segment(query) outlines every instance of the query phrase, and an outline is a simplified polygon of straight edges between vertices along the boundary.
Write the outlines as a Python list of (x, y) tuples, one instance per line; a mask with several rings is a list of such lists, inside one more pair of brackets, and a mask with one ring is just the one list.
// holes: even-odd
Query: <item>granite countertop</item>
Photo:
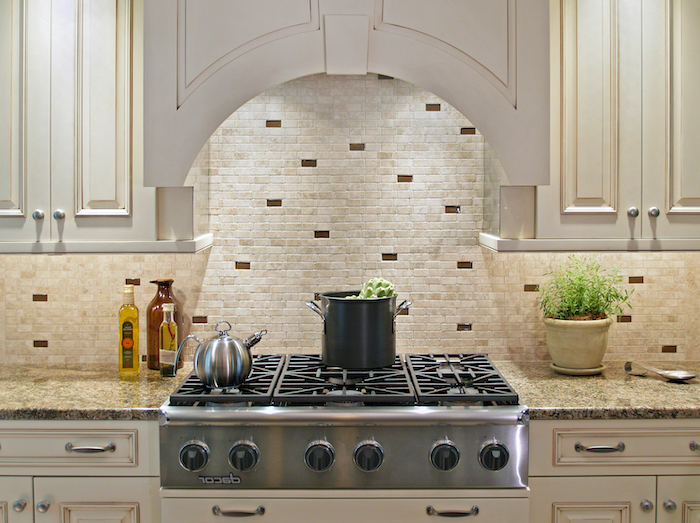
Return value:
[(192, 363), (186, 363), (173, 378), (161, 378), (159, 371), (149, 370), (143, 364), (138, 378), (120, 378), (113, 365), (50, 366), (46, 367), (0, 365), (0, 419), (33, 420), (63, 419), (68, 420), (158, 420), (160, 407), (176, 387), (192, 371)]
[[(631, 376), (624, 372), (624, 361), (605, 361), (606, 367), (601, 374), (593, 376), (570, 376), (559, 374), (549, 367), (549, 362), (504, 362), (494, 362), (500, 372), (518, 393), (521, 403), (529, 408), (531, 420), (566, 419), (649, 419), (700, 418), (700, 376), (685, 383), (673, 383), (650, 373), (645, 377)], [(677, 368), (700, 374), (700, 362), (664, 362), (644, 361), (658, 368), (670, 370)]]
[[(72, 420), (157, 420), (160, 407), (176, 387), (193, 369), (188, 361), (175, 378), (161, 378), (159, 372), (143, 368), (138, 379), (120, 379), (112, 366), (102, 365), (71, 367), (52, 366), (48, 367), (0, 365), (0, 419), (37, 420), (57, 419)], [(531, 420), (566, 419), (641, 419), (700, 418), (700, 378), (681, 384), (668, 382), (662, 378), (629, 376), (623, 370), (624, 361), (606, 362), (607, 368), (598, 376), (567, 376), (558, 374), (549, 367), (549, 362), (527, 362), (495, 361), (496, 366), (518, 393), (522, 404), (529, 408)], [(700, 362), (681, 362), (676, 367), (700, 373)], [(648, 362), (661, 368), (672, 369), (677, 365), (671, 362)]]

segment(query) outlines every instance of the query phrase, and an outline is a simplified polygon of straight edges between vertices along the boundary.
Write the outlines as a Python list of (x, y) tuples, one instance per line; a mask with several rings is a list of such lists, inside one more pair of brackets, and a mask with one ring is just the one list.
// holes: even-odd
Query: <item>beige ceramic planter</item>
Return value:
[(612, 322), (611, 318), (599, 320), (564, 320), (545, 318), (546, 336), (547, 345), (553, 363), (552, 367), (558, 372), (566, 374), (578, 374), (583, 375), (600, 373), (605, 367), (601, 363), (607, 347), (608, 332)]

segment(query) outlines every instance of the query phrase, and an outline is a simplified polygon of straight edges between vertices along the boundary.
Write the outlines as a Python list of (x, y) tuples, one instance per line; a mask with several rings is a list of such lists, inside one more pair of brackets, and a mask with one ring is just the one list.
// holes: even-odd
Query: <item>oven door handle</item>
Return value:
[(258, 507), (255, 511), (237, 511), (233, 510), (227, 511), (222, 511), (217, 504), (212, 509), (213, 514), (217, 516), (232, 517), (247, 517), (259, 515), (261, 516), (265, 514), (265, 509), (262, 505)]
[(440, 511), (436, 510), (433, 506), (427, 506), (426, 511), (427, 515), (431, 516), (448, 517), (452, 518), (474, 516), (478, 515), (479, 511), (479, 507), (475, 505), (468, 511)]

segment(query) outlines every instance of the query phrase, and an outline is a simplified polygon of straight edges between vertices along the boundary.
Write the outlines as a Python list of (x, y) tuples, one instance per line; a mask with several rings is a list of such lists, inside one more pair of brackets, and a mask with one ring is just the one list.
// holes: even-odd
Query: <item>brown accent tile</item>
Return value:
[(240, 262), (236, 261), (235, 264), (235, 268), (238, 269), (250, 269), (251, 267), (251, 263), (249, 262)]
[(397, 261), (398, 259), (398, 254), (394, 253), (383, 253), (382, 256), (382, 261)]
[(318, 231), (314, 231), (314, 237), (317, 238), (330, 238), (330, 231), (326, 230), (316, 230)]
[(440, 111), (441, 109), (441, 104), (437, 103), (429, 103), (427, 104), (426, 105), (426, 111)]
[(34, 340), (33, 343), (33, 347), (40, 348), (46, 348), (50, 345), (49, 344), (48, 340)]
[(663, 345), (661, 348), (661, 352), (664, 353), (676, 353), (677, 351), (677, 346), (675, 345)]
[(630, 276), (628, 280), (628, 283), (631, 284), (643, 284), (644, 282), (644, 277), (642, 276)]
[(407, 307), (406, 309), (402, 309), (397, 315), (409, 315), (409, 310)]
[(445, 212), (447, 213), (451, 213), (460, 214), (461, 212), (461, 207), (458, 205), (447, 205), (449, 206), (445, 206)]
[(282, 126), (282, 124), (281, 120), (267, 120), (266, 123), (266, 127), (271, 128), (278, 128)]
[(397, 181), (400, 182), (405, 183), (414, 181), (413, 180), (413, 176), (411, 175), (397, 175)]
[(538, 292), (539, 290), (539, 285), (537, 284), (525, 284), (524, 287), (524, 292)]
[(33, 294), (32, 297), (32, 301), (37, 302), (47, 302), (48, 300), (48, 295), (46, 294)]
[(621, 323), (631, 323), (632, 321), (632, 317), (629, 315), (620, 315), (617, 317), (617, 321)]
[(317, 293), (319, 292), (315, 293), (314, 294), (314, 300), (318, 301), (319, 300), (321, 299), (321, 293)]
[(378, 74), (377, 77), (380, 80), (392, 80), (395, 79), (391, 76), (384, 75), (380, 74)]
[(208, 323), (208, 317), (206, 316), (193, 316), (191, 320), (193, 324), (204, 324)]
[(317, 167), (317, 160), (313, 159), (302, 159), (301, 162), (301, 166), (304, 167)]
[(268, 199), (267, 202), (267, 207), (281, 207), (282, 205), (282, 200), (280, 199)]
[(466, 127), (460, 129), (460, 134), (465, 135), (472, 135), (476, 134), (476, 128), (472, 127)]
[(141, 362), (146, 363), (147, 361), (147, 356), (146, 354), (142, 354), (141, 357)]
[(365, 149), (365, 144), (363, 143), (353, 143), (349, 144), (349, 150), (352, 151), (364, 151)]
[(460, 269), (472, 269), (473, 267), (473, 262), (469, 261), (460, 261), (462, 262), (457, 262), (457, 268)]
[(457, 326), (457, 331), (471, 331), (472, 329), (472, 325), (469, 323), (458, 323)]
[(126, 284), (130, 284), (136, 286), (140, 286), (140, 278), (127, 278), (125, 281)]

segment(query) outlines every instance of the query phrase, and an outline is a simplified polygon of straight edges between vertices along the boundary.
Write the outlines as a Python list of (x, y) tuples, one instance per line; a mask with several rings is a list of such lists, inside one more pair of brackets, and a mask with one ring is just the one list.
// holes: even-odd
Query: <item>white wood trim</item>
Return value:
[(109, 253), (197, 253), (213, 245), (213, 236), (210, 232), (189, 240), (124, 241), (76, 241), (54, 242), (0, 242), (0, 254), (53, 254), (84, 253), (88, 254)]
[(567, 252), (590, 251), (615, 251), (630, 252), (653, 251), (687, 251), (700, 250), (700, 238), (637, 239), (596, 238), (582, 239), (573, 238), (555, 239), (502, 239), (495, 235), (487, 233), (479, 233), (479, 242), (481, 246), (497, 252)]

